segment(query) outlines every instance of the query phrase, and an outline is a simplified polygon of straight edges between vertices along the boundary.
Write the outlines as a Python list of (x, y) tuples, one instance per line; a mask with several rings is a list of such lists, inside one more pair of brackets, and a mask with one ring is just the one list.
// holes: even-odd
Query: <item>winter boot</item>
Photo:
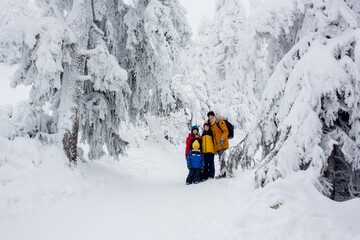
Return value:
[(217, 178), (215, 179), (226, 178), (226, 172), (222, 173), (224, 174), (220, 174), (214, 178)]

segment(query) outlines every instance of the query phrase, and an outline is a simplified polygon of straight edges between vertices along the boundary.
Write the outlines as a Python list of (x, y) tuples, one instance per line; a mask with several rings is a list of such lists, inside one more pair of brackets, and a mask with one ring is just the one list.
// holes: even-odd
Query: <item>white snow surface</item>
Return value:
[[(72, 170), (67, 167), (66, 156), (55, 146), (43, 146), (34, 139), (17, 138), (13, 141), (0, 138), (0, 239), (12, 240), (27, 239), (45, 240), (82, 239), (209, 239), (323, 239), (331, 240), (346, 239), (359, 239), (358, 217), (360, 212), (360, 198), (341, 203), (332, 201), (318, 192), (310, 181), (306, 181), (308, 172), (299, 172), (285, 180), (281, 179), (262, 189), (254, 189), (254, 172), (238, 172), (236, 177), (217, 180), (211, 180), (195, 185), (185, 186), (187, 171), (182, 147), (174, 147), (169, 144), (143, 141), (139, 147), (131, 147), (127, 155), (118, 162), (108, 159), (91, 162), (80, 162), (77, 168)], [(281, 203), (277, 210), (270, 207)]]

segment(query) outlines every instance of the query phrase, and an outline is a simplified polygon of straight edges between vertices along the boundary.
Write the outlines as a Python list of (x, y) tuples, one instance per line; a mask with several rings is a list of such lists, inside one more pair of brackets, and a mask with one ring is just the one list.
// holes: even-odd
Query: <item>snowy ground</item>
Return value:
[[(157, 239), (196, 239), (264, 239), (268, 240), (311, 239), (337, 240), (342, 239), (356, 240), (360, 239), (359, 217), (360, 213), (360, 198), (342, 203), (334, 202), (322, 196), (307, 179), (306, 172), (301, 172), (285, 180), (279, 180), (263, 189), (255, 189), (253, 183), (253, 172), (238, 172), (236, 178), (207, 181), (197, 185), (185, 186), (185, 178), (187, 174), (183, 146), (175, 147), (165, 143), (152, 140), (136, 142), (129, 131), (124, 137), (132, 143), (127, 155), (118, 162), (108, 159), (100, 161), (79, 163), (79, 167), (74, 170), (69, 169), (62, 151), (53, 146), (43, 146), (35, 140), (18, 138), (13, 141), (0, 137), (0, 240), (68, 240)], [(1, 96), (8, 85), (1, 78)], [(270, 207), (281, 203), (277, 210)]]
[[(300, 173), (288, 181), (280, 180), (264, 189), (254, 190), (253, 185), (253, 176), (251, 172), (244, 173), (240, 172), (236, 178), (209, 181), (196, 185), (185, 186), (185, 178), (187, 171), (182, 151), (174, 149), (160, 149), (155, 143), (145, 147), (130, 149), (128, 157), (118, 162), (107, 160), (96, 162), (80, 163), (78, 169), (71, 171), (65, 165), (66, 161), (61, 160), (62, 153), (53, 147), (31, 146), (31, 139), (16, 143), (17, 147), (23, 144), (40, 150), (29, 152), (10, 147), (11, 153), (5, 163), (1, 164), (0, 171), (1, 190), (0, 201), (0, 239), (12, 240), (29, 239), (59, 240), (70, 239), (232, 239), (360, 239), (360, 230), (358, 226), (360, 199), (339, 203), (328, 200), (315, 190), (310, 182), (304, 181), (306, 173)], [(35, 158), (28, 155), (37, 156), (42, 161), (37, 167), (31, 162)], [(275, 210), (269, 207), (282, 203), (279, 209)]]

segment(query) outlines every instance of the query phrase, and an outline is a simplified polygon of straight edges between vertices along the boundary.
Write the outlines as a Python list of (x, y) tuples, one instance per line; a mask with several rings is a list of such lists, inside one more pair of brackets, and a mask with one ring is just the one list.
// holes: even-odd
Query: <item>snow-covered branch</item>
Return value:
[(101, 54), (99, 53), (103, 52), (103, 50), (100, 46), (97, 46), (93, 49), (78, 49), (77, 52), (78, 54), (86, 56), (91, 56)]
[(83, 76), (78, 76), (77, 79), (81, 81), (85, 81), (90, 80), (92, 79), (90, 75), (81, 75)]

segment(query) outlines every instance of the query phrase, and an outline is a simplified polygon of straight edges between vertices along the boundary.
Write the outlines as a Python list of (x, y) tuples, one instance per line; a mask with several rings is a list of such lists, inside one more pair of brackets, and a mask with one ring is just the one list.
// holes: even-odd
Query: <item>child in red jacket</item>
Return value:
[(190, 150), (191, 150), (192, 143), (193, 143), (195, 139), (198, 139), (200, 144), (200, 151), (202, 151), (202, 147), (201, 149), (202, 143), (202, 137), (200, 135), (198, 126), (194, 125), (193, 127), (192, 125), (191, 131), (188, 136), (186, 140), (186, 148), (185, 153), (185, 157), (186, 159), (188, 155)]

